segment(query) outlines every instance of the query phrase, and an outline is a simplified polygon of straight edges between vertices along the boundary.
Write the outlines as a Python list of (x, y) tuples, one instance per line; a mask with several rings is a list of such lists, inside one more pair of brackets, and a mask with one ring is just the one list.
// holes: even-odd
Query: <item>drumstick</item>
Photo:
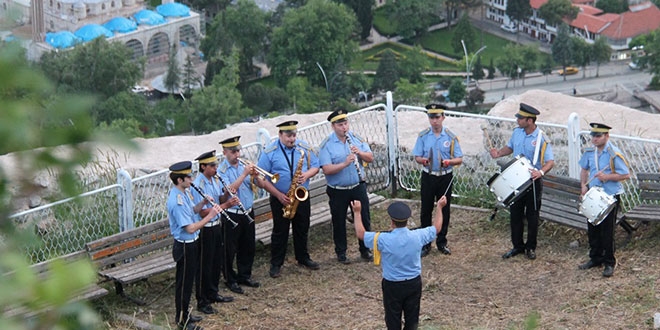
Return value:
[(452, 184), (455, 177), (456, 176), (452, 176), (452, 177), (447, 187), (447, 188), (443, 194), (443, 196), (446, 195)]
[(609, 168), (609, 165), (606, 166), (606, 167), (601, 170), (597, 172), (596, 173), (593, 177), (586, 182), (585, 184), (587, 187), (589, 183), (595, 178), (598, 173), (602, 173), (605, 170)]
[(487, 130), (487, 128), (483, 126), (481, 126), (481, 128), (483, 131), (486, 139), (488, 143), (490, 149), (493, 149), (493, 147), (491, 139), (489, 137)]

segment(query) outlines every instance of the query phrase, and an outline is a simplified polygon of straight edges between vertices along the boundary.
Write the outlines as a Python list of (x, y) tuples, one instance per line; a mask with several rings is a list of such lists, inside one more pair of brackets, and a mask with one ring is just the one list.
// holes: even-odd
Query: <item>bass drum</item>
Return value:
[(534, 169), (528, 159), (521, 155), (519, 155), (504, 166), (504, 170), (500, 173), (495, 174), (488, 180), (487, 184), (492, 192), (496, 195), (497, 201), (507, 207), (514, 203), (528, 191), (532, 188), (533, 181), (529, 170)]
[(579, 213), (587, 217), (589, 223), (595, 226), (599, 225), (607, 216), (615, 206), (617, 200), (612, 196), (607, 194), (602, 187), (593, 186), (595, 187), (590, 188), (579, 203), (578, 208)]

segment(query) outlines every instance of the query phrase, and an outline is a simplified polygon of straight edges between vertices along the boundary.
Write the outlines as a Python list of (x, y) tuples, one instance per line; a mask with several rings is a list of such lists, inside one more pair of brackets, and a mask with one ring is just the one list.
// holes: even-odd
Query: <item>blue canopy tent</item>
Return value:
[(168, 3), (160, 5), (156, 7), (156, 11), (160, 14), (165, 17), (183, 17), (190, 16), (190, 8), (185, 5), (175, 2), (171, 2), (173, 3)]
[(133, 31), (137, 29), (137, 23), (134, 21), (124, 17), (115, 17), (104, 24), (103, 26), (109, 30), (113, 32), (125, 33)]
[(161, 15), (151, 10), (143, 9), (134, 14), (133, 16), (138, 24), (153, 25), (157, 25), (166, 23), (165, 18)]
[(53, 47), (59, 49), (63, 49), (67, 48), (72, 47), (76, 44), (81, 42), (82, 40), (69, 31), (59, 31), (57, 32), (46, 32), (45, 42), (49, 44)]
[(87, 42), (104, 35), (107, 39), (114, 36), (113, 32), (102, 26), (97, 24), (89, 24), (84, 26), (83, 26), (77, 30), (74, 34), (78, 37), (84, 42)]

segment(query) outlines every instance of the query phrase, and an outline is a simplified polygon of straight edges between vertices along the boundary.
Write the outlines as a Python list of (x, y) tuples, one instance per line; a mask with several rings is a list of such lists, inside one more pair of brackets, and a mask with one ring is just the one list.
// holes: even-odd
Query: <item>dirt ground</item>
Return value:
[[(445, 257), (436, 250), (423, 259), (423, 292), (420, 317), (420, 329), (528, 329), (536, 325), (540, 329), (648, 329), (653, 327), (653, 314), (660, 311), (660, 282), (658, 273), (660, 228), (657, 224), (641, 225), (627, 244), (616, 251), (618, 262), (614, 277), (607, 279), (601, 276), (602, 269), (578, 270), (577, 265), (587, 259), (586, 233), (547, 222), (540, 227), (536, 261), (531, 261), (522, 256), (503, 261), (501, 255), (510, 248), (508, 214), (501, 210), (493, 222), (489, 222), (490, 211), (453, 208), (448, 239), (453, 254)], [(223, 288), (222, 294), (235, 296), (234, 303), (215, 305), (220, 313), (206, 317), (200, 324), (206, 329), (384, 329), (380, 268), (368, 262), (360, 261), (355, 239), (349, 240), (349, 256), (354, 262), (348, 266), (335, 261), (330, 224), (312, 227), (310, 234), (310, 252), (313, 259), (321, 263), (321, 271), (311, 271), (297, 266), (290, 246), (281, 278), (268, 278), (269, 247), (258, 247), (253, 277), (263, 285), (258, 289), (245, 288), (245, 295), (236, 295)], [(119, 314), (125, 314), (140, 320), (169, 328), (174, 314), (173, 293), (174, 272), (128, 287), (126, 291), (150, 303), (145, 306), (137, 306), (112, 294), (95, 302), (95, 307), (102, 312), (110, 329), (138, 329), (134, 323), (116, 321)], [(387, 230), (390, 222), (385, 219), (386, 202), (372, 207), (373, 230)], [(619, 247), (626, 237), (624, 230), (617, 228), (617, 240)], [(418, 217), (418, 202), (411, 201), (414, 222)], [(348, 235), (352, 238), (355, 232), (349, 226)]]

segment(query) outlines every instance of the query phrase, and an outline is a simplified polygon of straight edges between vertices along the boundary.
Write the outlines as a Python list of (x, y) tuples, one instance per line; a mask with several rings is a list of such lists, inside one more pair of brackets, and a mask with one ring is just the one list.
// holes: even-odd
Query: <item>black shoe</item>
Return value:
[(213, 298), (212, 301), (222, 303), (226, 303), (234, 301), (234, 298), (230, 296), (215, 295), (217, 296)]
[(202, 313), (210, 315), (212, 314), (216, 314), (218, 312), (210, 305), (206, 305), (202, 306), (198, 306), (198, 311), (202, 312)]
[(270, 277), (272, 278), (276, 278), (280, 277), (281, 273), (281, 266), (271, 265), (271, 267), (269, 273)]
[(188, 318), (188, 322), (190, 323), (194, 323), (199, 322), (203, 320), (203, 317), (194, 315), (189, 315)]
[(440, 252), (446, 255), (451, 255), (451, 250), (446, 246), (439, 246), (438, 249)]
[(312, 260), (311, 259), (307, 259), (303, 261), (299, 261), (298, 264), (307, 268), (311, 270), (316, 270), (320, 269), (320, 265)]
[(529, 249), (526, 251), (526, 255), (528, 259), (532, 260), (536, 259), (535, 249)]
[(231, 289), (229, 290), (231, 291), (238, 294), (244, 294), (244, 290), (235, 282), (231, 282), (233, 283), (226, 283), (227, 288)]
[(523, 250), (519, 250), (519, 249), (514, 248), (512, 249), (503, 255), (502, 256), (503, 259), (507, 259), (515, 256), (524, 252)]
[(260, 287), (260, 283), (249, 278), (247, 279), (241, 280), (237, 283), (244, 285), (254, 288), (256, 288)]
[(193, 323), (187, 322), (189, 323), (179, 323), (177, 326), (179, 330), (203, 330), (203, 328)]
[(351, 263), (350, 259), (349, 259), (344, 255), (338, 255), (337, 257), (337, 261), (343, 264), (349, 264)]
[(584, 263), (579, 265), (578, 268), (582, 270), (590, 269), (591, 268), (600, 266), (600, 263), (597, 263), (590, 259), (590, 260)]
[(605, 277), (609, 277), (613, 276), (614, 270), (614, 266), (608, 265), (606, 265), (603, 271), (602, 275)]
[(423, 247), (420, 254), (421, 254), (421, 257), (425, 257), (426, 256), (430, 253), (430, 249), (428, 248)]
[(373, 261), (373, 254), (368, 250), (364, 251), (363, 250), (360, 254), (362, 259), (366, 261)]

